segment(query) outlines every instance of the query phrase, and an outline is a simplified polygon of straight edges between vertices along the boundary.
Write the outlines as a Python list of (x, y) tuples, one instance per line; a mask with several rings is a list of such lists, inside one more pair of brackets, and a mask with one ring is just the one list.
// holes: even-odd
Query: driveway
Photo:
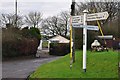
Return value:
[(25, 59), (12, 60), (8, 61), (7, 59), (7, 61), (3, 61), (2, 64), (2, 78), (27, 78), (32, 72), (36, 70), (37, 67), (45, 63), (48, 63), (49, 62), (57, 59), (61, 57), (53, 56), (49, 56), (48, 58), (48, 54), (46, 58), (46, 56), (38, 58), (25, 58), (27, 59), (23, 58)]

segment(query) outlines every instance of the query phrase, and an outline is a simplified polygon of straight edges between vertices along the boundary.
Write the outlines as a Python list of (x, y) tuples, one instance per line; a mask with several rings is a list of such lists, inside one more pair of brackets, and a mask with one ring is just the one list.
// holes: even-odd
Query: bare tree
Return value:
[(60, 13), (61, 23), (60, 22), (61, 26), (65, 27), (65, 31), (64, 36), (66, 37), (67, 36), (68, 28), (67, 26), (69, 22), (68, 21), (69, 17), (70, 19), (70, 13), (66, 11), (64, 11)]
[(0, 18), (0, 28), (3, 26), (2, 21)]
[[(8, 14), (1, 14), (1, 20), (0, 21), (2, 26), (6, 26), (6, 24), (11, 24), (16, 27), (15, 24), (15, 15), (10, 13)], [(24, 24), (22, 20), (23, 20), (23, 17), (18, 15), (17, 16), (17, 27), (20, 27)]]
[(39, 25), (42, 19), (42, 13), (38, 12), (31, 12), (26, 16), (25, 17), (25, 22), (26, 22), (28, 26), (33, 27), (31, 26), (35, 27), (39, 27)]
[(54, 17), (49, 17), (43, 20), (42, 22), (42, 26), (43, 32), (47, 35), (53, 35), (51, 36), (58, 35), (64, 35), (65, 31), (65, 27), (63, 25), (65, 24), (61, 24), (61, 19), (57, 16), (52, 16)]
[(68, 32), (68, 26), (67, 28), (68, 23), (68, 19), (70, 16), (69, 12), (65, 11), (62, 12), (56, 16), (50, 17), (47, 18), (42, 21), (42, 29), (45, 34), (50, 35), (54, 35), (52, 36), (57, 35), (61, 35), (66, 37)]
[[(42, 29), (44, 33), (44, 34), (49, 35), (56, 35), (56, 30), (55, 32), (54, 28), (57, 24), (57, 18), (55, 16), (53, 20), (53, 17), (49, 17), (45, 19), (42, 21)], [(56, 20), (55, 21), (55, 19), (56, 19)]]
[(89, 13), (102, 12), (107, 11), (109, 14), (109, 16), (107, 20), (101, 21), (101, 24), (107, 23), (111, 21), (116, 20), (114, 19), (119, 17), (115, 17), (119, 14), (118, 9), (118, 2), (114, 2), (116, 1), (114, 0), (111, 2), (108, 1), (107, 3), (106, 0), (101, 0), (105, 2), (95, 2), (95, 0), (89, 0), (89, 1), (85, 3), (79, 2), (81, 3), (76, 3), (76, 4), (78, 7), (76, 11), (76, 14), (79, 15), (81, 14), (83, 10), (87, 8), (89, 11)]

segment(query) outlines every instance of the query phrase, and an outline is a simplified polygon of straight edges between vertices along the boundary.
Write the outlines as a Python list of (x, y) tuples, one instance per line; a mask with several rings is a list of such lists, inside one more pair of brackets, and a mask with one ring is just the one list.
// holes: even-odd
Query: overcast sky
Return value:
[[(70, 11), (70, 8), (72, 0), (48, 0), (50, 1), (46, 0), (17, 0), (18, 2), (18, 14), (23, 15), (27, 14), (32, 11), (36, 11), (44, 13), (43, 14), (43, 16), (44, 18), (50, 16), (56, 15), (62, 11)], [(15, 7), (14, 9), (15, 5), (15, 0), (2, 0), (0, 4), (0, 13), (14, 13), (15, 11)]]
[[(70, 7), (71, 7), (72, 0), (17, 0), (18, 2), (18, 13), (19, 15), (23, 15), (27, 14), (32, 11), (37, 11), (43, 13), (43, 18), (47, 18), (45, 17), (56, 15), (62, 11), (70, 11)], [(3, 13), (15, 13), (15, 0), (0, 0), (0, 14)], [(76, 0), (74, 1), (79, 2), (87, 1), (89, 0)], [(98, 0), (94, 0), (97, 1), (99, 2), (99, 0)], [(104, 0), (100, 0), (101, 1), (106, 1)], [(107, 0), (110, 1), (112, 0)]]

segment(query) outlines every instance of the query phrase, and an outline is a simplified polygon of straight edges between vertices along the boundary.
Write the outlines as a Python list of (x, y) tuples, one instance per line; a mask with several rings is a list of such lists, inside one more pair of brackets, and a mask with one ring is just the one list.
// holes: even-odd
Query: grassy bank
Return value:
[(83, 72), (82, 67), (82, 51), (76, 51), (76, 61), (73, 65), (72, 69), (69, 68), (70, 58), (69, 59), (69, 54), (55, 61), (45, 64), (44, 64), (37, 69), (34, 73), (30, 75), (30, 78), (117, 78), (118, 76), (118, 53), (116, 52), (111, 51), (107, 52), (92, 52), (88, 51), (87, 54), (87, 72), (85, 73)]

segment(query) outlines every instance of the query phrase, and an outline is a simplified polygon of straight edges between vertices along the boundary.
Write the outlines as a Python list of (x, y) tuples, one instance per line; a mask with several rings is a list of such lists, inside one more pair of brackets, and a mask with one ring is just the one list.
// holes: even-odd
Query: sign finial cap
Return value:
[(82, 12), (84, 13), (88, 13), (88, 9), (86, 9)]

